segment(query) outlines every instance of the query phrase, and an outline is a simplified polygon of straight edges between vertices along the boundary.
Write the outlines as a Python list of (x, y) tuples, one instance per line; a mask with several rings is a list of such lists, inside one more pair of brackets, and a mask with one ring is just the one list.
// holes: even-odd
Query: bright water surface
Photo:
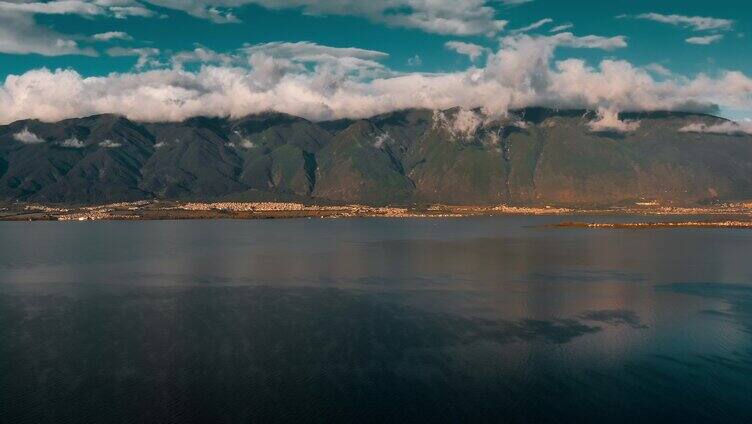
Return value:
[(717, 229), (592, 230), (544, 228), (539, 225), (568, 219), (560, 217), (496, 217), (459, 219), (390, 219), (41, 223), (0, 223), (0, 422), (56, 423), (163, 422), (496, 422), (752, 422), (752, 231)]

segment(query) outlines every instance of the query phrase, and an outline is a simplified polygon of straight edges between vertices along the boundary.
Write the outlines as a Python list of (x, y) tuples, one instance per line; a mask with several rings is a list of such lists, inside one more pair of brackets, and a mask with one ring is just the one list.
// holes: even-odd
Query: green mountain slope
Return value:
[(729, 123), (708, 115), (670, 112), (624, 113), (620, 119), (634, 123), (626, 128), (605, 129), (593, 126), (597, 116), (588, 111), (529, 108), (496, 118), (476, 111), (455, 108), (443, 111), (417, 110), (397, 111), (362, 120), (343, 120), (317, 123), (281, 113), (266, 113), (235, 119), (199, 117), (176, 123), (137, 123), (116, 115), (101, 115), (52, 123), (29, 120), (0, 126), (0, 200), (72, 203), (98, 203), (143, 199), (225, 199), (299, 200), (377, 204), (409, 204), (414, 203), (552, 205), (613, 205), (647, 201), (680, 204), (752, 199), (752, 136), (739, 131), (698, 132), (697, 128)]

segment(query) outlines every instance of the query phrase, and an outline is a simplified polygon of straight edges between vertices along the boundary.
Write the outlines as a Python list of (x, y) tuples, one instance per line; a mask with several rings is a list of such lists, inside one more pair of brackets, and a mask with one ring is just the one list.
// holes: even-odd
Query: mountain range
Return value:
[(367, 119), (316, 122), (280, 113), (263, 113), (237, 119), (198, 117), (179, 122), (150, 123), (133, 121), (118, 115), (100, 115), (48, 123), (30, 119), (0, 126), (0, 200), (48, 203), (90, 204), (147, 199), (260, 201), (265, 200), (375, 204), (453, 204), (568, 205), (575, 206), (616, 205), (652, 201), (674, 204), (689, 204), (752, 199), (752, 136), (741, 131), (706, 131), (710, 128), (728, 127), (729, 121), (709, 115), (678, 112), (620, 113), (619, 118), (631, 128), (602, 128), (595, 124), (599, 118), (593, 111), (528, 108), (514, 111), (503, 117), (489, 117), (479, 111), (456, 108), (442, 111), (413, 109), (392, 112)]

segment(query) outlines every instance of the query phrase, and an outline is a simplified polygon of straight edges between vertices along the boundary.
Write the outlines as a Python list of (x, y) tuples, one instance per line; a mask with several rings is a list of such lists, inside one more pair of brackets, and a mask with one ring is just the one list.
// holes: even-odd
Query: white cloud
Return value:
[(257, 147), (255, 143), (249, 138), (241, 132), (236, 130), (232, 133), (234, 133), (233, 141), (227, 144), (233, 147), (238, 147), (244, 149), (251, 149)]
[[(504, 28), (507, 21), (496, 19), (496, 9), (491, 5), (496, 0), (465, 0), (461, 2), (446, 0), (231, 0), (67, 0), (45, 1), (16, 0), (12, 1), (0, 1), (0, 13), (47, 14), (51, 15), (72, 14), (83, 16), (109, 16), (122, 19), (129, 17), (152, 17), (157, 15), (153, 9), (144, 5), (149, 5), (182, 11), (198, 18), (210, 20), (216, 23), (239, 23), (234, 9), (247, 5), (254, 4), (270, 9), (298, 9), (308, 15), (334, 15), (363, 17), (373, 22), (398, 27), (413, 28), (433, 33), (457, 35), (494, 35)], [(525, 0), (504, 0), (506, 4), (521, 3)]]
[(118, 148), (122, 146), (122, 144), (109, 139), (107, 139), (99, 143), (99, 146), (106, 148)]
[(112, 15), (114, 17), (118, 19), (125, 19), (129, 17), (144, 17), (146, 18), (155, 16), (156, 14), (152, 11), (140, 5), (134, 6), (110, 6), (109, 11)]
[(579, 37), (574, 35), (570, 32), (563, 32), (550, 36), (549, 38), (559, 45), (577, 48), (587, 48), (608, 50), (612, 50), (627, 47), (626, 36), (621, 36), (605, 37), (593, 35), (583, 36)]
[(717, 34), (715, 35), (692, 37), (686, 39), (686, 42), (690, 44), (701, 45), (707, 45), (715, 43), (721, 40), (724, 36), (721, 34)]
[(501, 4), (512, 6), (519, 5), (532, 2), (534, 0), (500, 0)]
[(114, 40), (119, 40), (130, 41), (134, 38), (125, 32), (117, 31), (108, 31), (110, 32), (99, 33), (92, 36), (93, 39), (99, 41), (104, 41), (106, 42)]
[(445, 48), (454, 51), (459, 54), (467, 56), (473, 62), (480, 58), (488, 49), (476, 44), (458, 41), (450, 41), (445, 43)]
[(421, 66), (422, 64), (422, 58), (417, 54), (416, 54), (407, 59), (407, 65), (411, 67)]
[(60, 34), (52, 28), (36, 23), (35, 15), (76, 15), (85, 17), (106, 16), (120, 18), (131, 16), (153, 17), (154, 13), (135, 0), (73, 0), (39, 1), (16, 0), (14, 1), (0, 1), (0, 52), (14, 54), (38, 54), (48, 56), (71, 55), (81, 55), (96, 56), (97, 52), (89, 47), (80, 47), (77, 41), (84, 40), (108, 41), (115, 38), (130, 39), (124, 32), (113, 32), (98, 34), (93, 37)]
[(575, 26), (571, 23), (568, 23), (560, 25), (554, 27), (549, 30), (550, 33), (554, 33), (564, 31), (572, 28)]
[(680, 129), (681, 132), (698, 133), (706, 133), (728, 135), (737, 135), (752, 134), (752, 120), (747, 120), (740, 122), (727, 121), (722, 123), (709, 125), (702, 123), (696, 123), (690, 124)]
[[(331, 47), (305, 41), (300, 42), (274, 42), (248, 46), (244, 47), (240, 52), (249, 56), (247, 60), (253, 69), (254, 83), (261, 86), (268, 86), (268, 81), (278, 81), (278, 76), (293, 71), (305, 71), (307, 65), (313, 65), (314, 72), (318, 75), (317, 82), (323, 88), (332, 86), (332, 81), (344, 80), (349, 77), (355, 77), (361, 79), (382, 76), (391, 73), (378, 61), (388, 57), (388, 53), (351, 47)], [(420, 65), (414, 61), (415, 66)]]
[(591, 121), (587, 124), (591, 131), (596, 132), (612, 132), (623, 133), (636, 131), (640, 125), (639, 121), (626, 121), (619, 119), (618, 111), (600, 108), (598, 111), (596, 120)]
[(159, 6), (183, 11), (197, 17), (211, 20), (218, 23), (227, 23), (238, 22), (237, 17), (232, 13), (234, 8), (249, 4), (255, 4), (270, 9), (299, 9), (304, 13), (312, 15), (334, 15), (363, 17), (373, 22), (392, 26), (419, 29), (427, 32), (451, 35), (492, 35), (502, 30), (507, 22), (496, 18), (496, 10), (491, 6), (492, 0), (465, 0), (460, 2), (449, 0), (262, 0), (144, 0), (150, 3)]
[(186, 63), (211, 63), (229, 65), (238, 59), (232, 55), (220, 53), (197, 44), (194, 49), (190, 51), (182, 51), (173, 55), (170, 59), (174, 67), (181, 68)]
[(545, 25), (553, 22), (553, 19), (549, 18), (544, 18), (524, 27), (517, 29), (516, 29), (511, 32), (515, 33), (519, 33), (531, 31), (539, 28)]
[(657, 75), (666, 77), (672, 75), (672, 73), (669, 69), (662, 65), (658, 63), (652, 63), (645, 66), (643, 68)]
[(0, 12), (6, 13), (9, 12), (19, 12), (35, 14), (49, 14), (58, 15), (65, 14), (88, 15), (96, 15), (103, 14), (106, 10), (92, 2), (71, 0), (65, 0), (61, 1), (39, 2), (28, 2), (22, 1), (18, 2), (0, 1)]
[(60, 143), (60, 146), (68, 148), (84, 148), (85, 146), (84, 142), (75, 137), (74, 137), (67, 139)]
[(569, 32), (547, 36), (513, 35), (502, 38), (500, 50), (488, 53), (486, 65), (452, 73), (403, 73), (392, 71), (378, 62), (386, 54), (369, 50), (335, 48), (308, 43), (269, 43), (245, 48), (235, 56), (232, 64), (205, 64), (195, 71), (178, 68), (112, 74), (100, 77), (84, 77), (72, 70), (33, 70), (20, 75), (10, 75), (0, 87), (0, 123), (30, 118), (52, 121), (101, 113), (119, 113), (136, 120), (155, 121), (176, 121), (199, 115), (237, 117), (269, 110), (275, 110), (316, 120), (346, 117), (360, 118), (404, 108), (448, 109), (457, 106), (470, 110), (480, 108), (488, 115), (504, 115), (508, 110), (532, 105), (565, 108), (583, 108), (603, 110), (600, 126), (620, 127), (612, 120), (615, 111), (666, 110), (712, 111), (716, 107), (752, 110), (752, 80), (740, 72), (728, 71), (712, 76), (701, 74), (691, 78), (635, 66), (626, 61), (607, 59), (592, 67), (580, 59), (554, 60), (554, 52), (558, 47), (613, 49), (626, 46), (624, 37), (575, 36)]
[(241, 140), (240, 147), (246, 149), (251, 149), (257, 147), (250, 139), (244, 138)]
[(300, 61), (313, 62), (321, 62), (345, 58), (356, 58), (366, 60), (379, 60), (390, 56), (383, 52), (350, 47), (343, 48), (326, 46), (306, 41), (300, 42), (273, 42), (248, 46), (243, 49), (248, 53), (264, 53), (271, 56), (279, 58), (293, 58)]
[(678, 14), (667, 15), (656, 13), (646, 13), (635, 16), (638, 19), (643, 19), (678, 26), (688, 27), (696, 31), (711, 30), (730, 30), (735, 24), (734, 20), (710, 17), (691, 16), (677, 15)]
[(378, 134), (374, 137), (374, 141), (373, 146), (378, 149), (380, 149), (392, 139), (389, 133), (388, 132), (385, 132)]
[[(59, 34), (52, 29), (35, 23), (34, 15), (75, 15), (87, 17), (102, 16), (124, 19), (130, 17), (150, 17), (157, 16), (153, 6), (183, 11), (197, 17), (219, 23), (230, 23), (239, 22), (234, 10), (245, 5), (254, 4), (270, 9), (296, 9), (310, 15), (333, 15), (362, 17), (376, 23), (394, 27), (417, 29), (433, 33), (451, 35), (482, 35), (493, 36), (503, 29), (508, 21), (496, 18), (497, 10), (492, 6), (493, 0), (467, 0), (460, 2), (445, 0), (202, 0), (60, 0), (54, 1), (0, 0), (0, 52), (15, 54), (35, 53), (49, 56), (62, 55), (97, 55), (96, 50), (79, 47), (77, 40), (89, 38), (80, 36)], [(116, 39), (130, 40), (130, 36), (120, 32), (96, 34), (101, 38), (93, 37), (97, 41), (110, 41)]]
[(95, 56), (96, 52), (89, 48), (80, 48), (76, 41), (67, 36), (41, 26), (37, 25), (32, 15), (9, 11), (0, 13), (0, 53), (21, 54), (28, 54), (32, 53), (47, 56), (72, 55), (82, 55)]
[(143, 0), (147, 3), (161, 7), (182, 11), (199, 18), (211, 20), (216, 23), (235, 23), (239, 22), (232, 9), (247, 4), (255, 3), (255, 0)]
[(37, 144), (42, 143), (45, 141), (39, 137), (35, 134), (31, 132), (28, 128), (25, 128), (12, 136), (14, 139), (25, 144)]
[(106, 51), (107, 55), (114, 57), (124, 57), (133, 56), (138, 58), (135, 66), (137, 69), (141, 69), (148, 65), (158, 66), (162, 64), (155, 58), (160, 54), (160, 50), (155, 48), (135, 48), (113, 47)]
[(471, 110), (462, 107), (455, 115), (451, 127), (453, 135), (462, 137), (466, 139), (472, 137), (483, 123), (483, 117)]
[(124, 18), (130, 16), (134, 16), (149, 17), (154, 16), (154, 12), (146, 8), (140, 3), (134, 0), (70, 0), (38, 1), (19, 0), (15, 1), (0, 1), (0, 14), (13, 13), (55, 15), (69, 15), (92, 16), (107, 15), (119, 18)]

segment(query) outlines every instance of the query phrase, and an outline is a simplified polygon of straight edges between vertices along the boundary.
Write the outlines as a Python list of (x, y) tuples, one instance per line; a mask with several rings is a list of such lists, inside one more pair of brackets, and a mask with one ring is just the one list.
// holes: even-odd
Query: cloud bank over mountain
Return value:
[[(0, 85), (0, 124), (28, 118), (50, 121), (101, 113), (117, 113), (141, 121), (175, 121), (198, 115), (236, 117), (272, 109), (316, 120), (368, 116), (405, 108), (445, 109), (456, 106), (482, 109), (488, 115), (504, 115), (508, 110), (531, 106), (597, 109), (603, 128), (628, 131), (631, 126), (616, 119), (620, 111), (675, 110), (713, 112), (719, 110), (752, 110), (752, 80), (741, 71), (706, 67), (704, 73), (672, 73), (671, 63), (630, 62), (617, 57), (633, 43), (629, 35), (587, 35), (570, 32), (573, 24), (547, 14), (516, 20), (509, 30), (506, 13), (540, 3), (530, 0), (377, 0), (371, 1), (341, 0), (74, 0), (56, 1), (0, 0), (0, 53), (44, 57), (43, 65), (10, 74)], [(170, 20), (176, 14), (205, 25), (237, 24), (250, 16), (238, 12), (245, 6), (272, 13), (299, 13), (307, 17), (347, 19), (434, 36), (438, 46), (462, 65), (446, 70), (440, 66), (424, 67), (423, 51), (401, 52), (409, 67), (398, 70), (389, 52), (343, 44), (333, 47), (312, 41), (236, 42), (230, 48), (216, 51), (196, 42), (175, 50), (138, 37), (136, 21)], [(714, 17), (637, 11), (629, 15), (609, 16), (616, 21), (673, 28), (688, 33), (679, 39), (684, 47), (698, 50), (712, 43), (714, 48), (741, 37), (741, 21)], [(132, 59), (133, 67), (90, 76), (77, 67), (47, 67), (50, 56), (92, 56), (98, 60), (122, 63)], [(54, 20), (63, 17), (90, 20), (98, 19), (131, 23), (81, 34), (66, 33)]]
[[(617, 50), (627, 46), (626, 37), (579, 36), (566, 32), (548, 36), (519, 34), (501, 37), (499, 49), (488, 54), (484, 65), (447, 73), (404, 73), (391, 70), (380, 62), (389, 55), (383, 52), (354, 48), (335, 48), (307, 42), (250, 45), (230, 54), (220, 54), (204, 48), (176, 54), (171, 67), (126, 73), (115, 73), (102, 77), (84, 77), (74, 70), (39, 69), (8, 77), (0, 89), (0, 122), (31, 118), (49, 121), (100, 113), (119, 113), (133, 119), (149, 121), (175, 121), (198, 115), (235, 117), (267, 110), (275, 110), (317, 120), (345, 117), (364, 117), (403, 108), (443, 109), (458, 106), (483, 109), (488, 114), (503, 115), (510, 109), (535, 105), (564, 108), (586, 108), (611, 112), (634, 110), (674, 110), (713, 111), (719, 106), (744, 108), (752, 103), (752, 79), (740, 72), (729, 71), (711, 75), (702, 74), (689, 78), (664, 72), (656, 76), (651, 67), (638, 67), (624, 60), (606, 59), (594, 67), (579, 59), (554, 60), (554, 52), (559, 48)], [(181, 68), (184, 62), (201, 63), (194, 71)]]

